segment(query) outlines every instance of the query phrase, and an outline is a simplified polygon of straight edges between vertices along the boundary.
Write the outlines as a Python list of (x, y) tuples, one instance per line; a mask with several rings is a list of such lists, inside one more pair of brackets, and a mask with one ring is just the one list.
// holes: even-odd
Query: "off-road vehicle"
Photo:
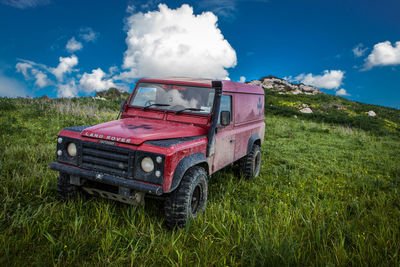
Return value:
[(217, 171), (235, 162), (239, 163), (243, 177), (247, 178), (259, 176), (261, 161), (260, 147), (263, 141), (265, 128), (264, 117), (264, 92), (261, 87), (229, 81), (216, 81), (201, 79), (179, 78), (164, 78), (160, 79), (142, 79), (138, 81), (128, 101), (121, 103), (121, 119), (92, 126), (67, 127), (61, 130), (57, 139), (56, 162), (51, 162), (49, 167), (60, 172), (58, 180), (58, 192), (64, 198), (74, 196), (79, 189), (91, 194), (131, 204), (143, 204), (145, 195), (161, 196), (165, 201), (166, 224), (171, 227), (185, 225), (189, 219), (194, 218), (205, 209), (208, 195), (208, 178)]

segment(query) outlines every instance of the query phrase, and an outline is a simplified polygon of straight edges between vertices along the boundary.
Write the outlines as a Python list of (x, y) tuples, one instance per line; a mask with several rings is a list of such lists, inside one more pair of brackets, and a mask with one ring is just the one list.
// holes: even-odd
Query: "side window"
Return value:
[(222, 95), (221, 97), (220, 110), (218, 114), (218, 120), (217, 125), (220, 125), (220, 115), (221, 111), (229, 111), (231, 115), (231, 121), (232, 119), (232, 109), (231, 104), (232, 100), (232, 96), (228, 95)]

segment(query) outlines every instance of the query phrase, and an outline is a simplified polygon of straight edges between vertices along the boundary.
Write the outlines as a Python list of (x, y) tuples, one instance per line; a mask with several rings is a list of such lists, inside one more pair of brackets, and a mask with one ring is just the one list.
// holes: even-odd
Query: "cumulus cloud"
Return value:
[(346, 90), (344, 88), (340, 88), (342, 89), (337, 90), (335, 94), (339, 96), (350, 96), (350, 94), (348, 94)]
[(321, 75), (314, 75), (310, 73), (308, 74), (301, 74), (294, 78), (294, 81), (300, 82), (304, 84), (314, 86), (319, 88), (332, 89), (337, 89), (342, 85), (342, 81), (344, 77), (344, 71), (338, 70), (325, 70), (323, 74)]
[(37, 6), (49, 4), (50, 2), (50, 0), (0, 0), (0, 3), (4, 4), (17, 8), (21, 9), (32, 8)]
[(46, 74), (41, 71), (36, 69), (32, 69), (32, 73), (34, 76), (36, 80), (35, 83), (35, 85), (41, 88), (48, 86), (50, 83), (50, 82)]
[(78, 94), (78, 89), (76, 83), (74, 79), (71, 79), (68, 83), (62, 84), (58, 84), (57, 87), (58, 88), (57, 97), (62, 98), (69, 98), (76, 97)]
[(363, 56), (368, 49), (366, 46), (366, 48), (362, 48), (365, 46), (361, 43), (359, 44), (355, 47), (352, 49), (354, 50), (352, 50), (355, 57), (359, 57)]
[(35, 79), (35, 85), (41, 88), (48, 86), (50, 83), (50, 81), (47, 76), (43, 71), (39, 70), (39, 68), (44, 68), (40, 65), (30, 61), (23, 61), (25, 62), (20, 62), (16, 64), (16, 68), (17, 72), (19, 72), (23, 74), (24, 78), (28, 80), (33, 79)]
[(88, 27), (85, 27), (80, 29), (80, 33), (79, 35), (84, 41), (89, 42), (95, 42), (99, 35), (99, 33), (95, 32), (92, 28)]
[(78, 64), (78, 58), (74, 55), (70, 56), (72, 57), (59, 57), (59, 60), (60, 62), (56, 68), (50, 68), (51, 73), (56, 76), (56, 78), (60, 81), (62, 81), (64, 76), (64, 74), (69, 73), (74, 69), (72, 68)]
[(83, 47), (82, 43), (76, 40), (75, 37), (73, 37), (67, 42), (66, 47), (67, 51), (71, 53), (75, 52), (76, 51), (81, 50)]
[(246, 77), (244, 76), (240, 76), (239, 82), (244, 83), (245, 83), (246, 79)]
[(222, 34), (217, 25), (217, 18), (212, 12), (206, 12), (199, 15), (193, 14), (193, 8), (186, 4), (176, 9), (171, 9), (161, 3), (158, 10), (134, 14), (127, 18), (126, 26), (127, 30), (126, 42), (128, 47), (124, 54), (123, 67), (127, 71), (121, 74), (119, 79), (155, 76), (188, 76), (212, 78), (223, 78), (228, 76), (227, 68), (233, 68), (236, 64), (236, 52)]
[(91, 71), (93, 72), (91, 73), (84, 73), (81, 78), (79, 82), (82, 89), (87, 92), (90, 93), (97, 91), (101, 91), (109, 89), (111, 87), (115, 87), (115, 85), (110, 77), (107, 80), (106, 73), (99, 68)]
[(0, 97), (17, 97), (21, 96), (23, 97), (27, 96), (27, 92), (25, 86), (21, 83), (15, 79), (5, 76), (0, 70)]
[(400, 41), (397, 41), (393, 47), (390, 41), (386, 41), (374, 45), (374, 47), (372, 51), (366, 59), (365, 58), (364, 70), (367, 70), (377, 66), (400, 65)]

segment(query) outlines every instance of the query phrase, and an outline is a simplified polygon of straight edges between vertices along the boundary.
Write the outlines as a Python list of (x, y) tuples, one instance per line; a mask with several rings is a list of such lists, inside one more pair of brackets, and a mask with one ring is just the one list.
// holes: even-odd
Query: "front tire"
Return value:
[(251, 150), (248, 155), (246, 155), (242, 160), (241, 158), (241, 163), (240, 165), (241, 171), (245, 178), (246, 179), (251, 179), (251, 178), (259, 176), (261, 167), (261, 155), (260, 146), (256, 144), (254, 144)]
[(189, 220), (197, 218), (198, 215), (205, 210), (208, 196), (208, 180), (206, 171), (201, 166), (196, 166), (189, 169), (185, 174), (180, 184), (176, 190), (167, 196), (165, 203), (165, 209), (166, 223), (169, 228), (180, 227), (184, 227)]
[(78, 187), (74, 185), (70, 184), (70, 177), (68, 174), (62, 173), (60, 171), (60, 174), (58, 178), (57, 189), (59, 196), (62, 200), (72, 199), (76, 197), (78, 193)]

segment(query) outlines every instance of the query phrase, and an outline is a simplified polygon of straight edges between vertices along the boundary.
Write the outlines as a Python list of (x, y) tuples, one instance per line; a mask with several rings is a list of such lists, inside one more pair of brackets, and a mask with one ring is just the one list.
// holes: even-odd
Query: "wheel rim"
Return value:
[(253, 172), (254, 170), (254, 176), (258, 176), (260, 171), (261, 158), (261, 154), (259, 150), (256, 154), (254, 162), (254, 167)]
[(201, 199), (201, 187), (198, 183), (195, 188), (193, 192), (191, 202), (192, 214), (196, 214), (200, 205)]

